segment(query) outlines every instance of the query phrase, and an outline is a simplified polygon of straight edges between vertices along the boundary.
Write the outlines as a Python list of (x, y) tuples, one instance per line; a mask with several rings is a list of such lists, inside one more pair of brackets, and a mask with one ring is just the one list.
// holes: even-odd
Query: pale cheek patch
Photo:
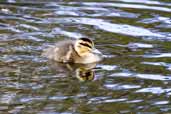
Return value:
[(80, 48), (80, 52), (82, 53), (86, 53), (89, 52), (89, 49), (84, 47), (85, 48)]

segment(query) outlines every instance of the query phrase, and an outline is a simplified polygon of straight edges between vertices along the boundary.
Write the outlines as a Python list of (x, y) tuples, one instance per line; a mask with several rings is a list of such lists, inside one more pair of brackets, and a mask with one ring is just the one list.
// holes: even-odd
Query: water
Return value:
[[(76, 0), (71, 1), (63, 0), (58, 1), (52, 0), (33, 0), (1, 0), (0, 3), (0, 113), (25, 114), (23, 113), (52, 114), (128, 114), (132, 113), (141, 114), (169, 114), (171, 111), (171, 47), (171, 4), (170, 0), (98, 0), (91, 1), (87, 0), (80, 2)], [(104, 62), (84, 66), (68, 64), (60, 64), (46, 59), (40, 56), (43, 49), (63, 39), (76, 39), (84, 36), (89, 37), (95, 42), (97, 48), (104, 54), (105, 58)]]

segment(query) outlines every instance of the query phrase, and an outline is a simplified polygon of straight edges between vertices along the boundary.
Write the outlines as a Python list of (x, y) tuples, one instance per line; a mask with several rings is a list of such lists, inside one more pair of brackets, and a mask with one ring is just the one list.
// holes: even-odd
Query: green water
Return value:
[[(74, 1), (64, 0), (1, 0), (0, 3), (0, 113), (5, 114), (80, 114), (167, 114), (171, 113), (171, 53), (171, 2), (168, 0), (86, 0), (82, 1), (72, 0)], [(63, 39), (76, 39), (84, 36), (91, 38), (95, 43), (96, 47), (104, 54), (105, 58), (102, 62), (85, 66), (69, 64), (60, 64), (49, 60), (40, 56), (43, 50), (59, 41)], [(86, 76), (78, 74), (81, 72), (86, 74)]]

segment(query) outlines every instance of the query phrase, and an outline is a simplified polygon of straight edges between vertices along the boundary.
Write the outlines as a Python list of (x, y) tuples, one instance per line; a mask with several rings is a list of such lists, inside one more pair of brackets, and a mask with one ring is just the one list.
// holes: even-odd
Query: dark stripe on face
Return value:
[(82, 45), (87, 47), (92, 48), (92, 46), (87, 44), (88, 43), (79, 43)]
[(90, 39), (86, 38), (81, 38), (81, 40), (92, 44), (92, 41)]

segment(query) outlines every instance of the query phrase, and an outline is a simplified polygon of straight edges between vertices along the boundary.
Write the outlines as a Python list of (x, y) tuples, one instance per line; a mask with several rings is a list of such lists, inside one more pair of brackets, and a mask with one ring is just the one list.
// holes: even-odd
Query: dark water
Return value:
[[(0, 113), (5, 114), (9, 113), (16, 114), (34, 113), (41, 114), (127, 114), (169, 114), (171, 111), (171, 38), (171, 0), (88, 0), (80, 1), (74, 0), (72, 1), (66, 0), (2, 0), (0, 2)], [(40, 56), (43, 49), (62, 39), (76, 39), (84, 36), (89, 37), (94, 40), (96, 47), (107, 57), (104, 61), (96, 65), (83, 66), (64, 64), (60, 64), (50, 61)]]

